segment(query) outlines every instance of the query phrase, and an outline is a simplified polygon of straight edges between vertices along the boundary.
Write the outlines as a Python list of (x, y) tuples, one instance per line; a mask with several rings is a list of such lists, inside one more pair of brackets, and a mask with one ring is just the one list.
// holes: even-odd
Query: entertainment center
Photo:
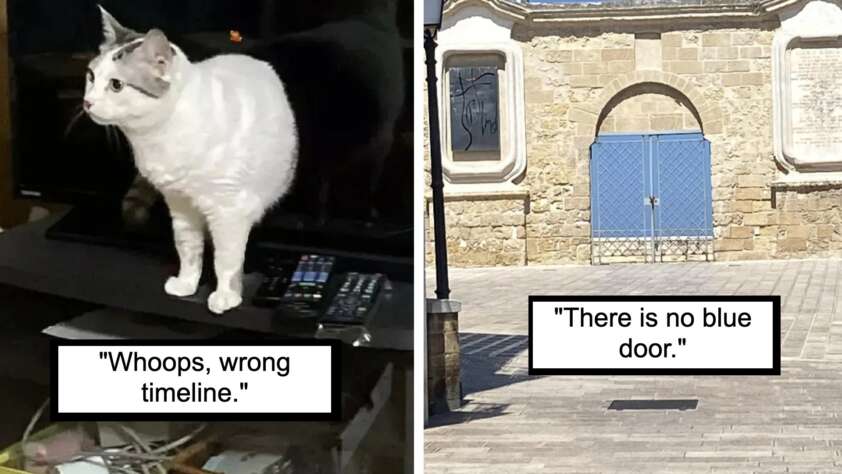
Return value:
[[(114, 0), (102, 4), (123, 21), (137, 28), (161, 27), (195, 60), (221, 53), (249, 54), (270, 59), (286, 85), (301, 130), (300, 163), (292, 193), (279, 203), (252, 232), (246, 257), (242, 306), (218, 316), (208, 311), (206, 301), (213, 282), (209, 263), (197, 294), (183, 298), (166, 295), (163, 281), (178, 270), (166, 206), (157, 201), (139, 223), (126, 220), (123, 200), (135, 174), (130, 146), (118, 131), (100, 127), (76, 112), (82, 97), (85, 67), (101, 35), (95, 1), (8, 0), (12, 97), (13, 184), (17, 197), (70, 205), (72, 209), (0, 233), (0, 284), (106, 307), (226, 328), (223, 337), (253, 339), (333, 339), (342, 341), (342, 421), (278, 425), (277, 434), (311, 430), (332, 444), (340, 466), (366, 445), (366, 455), (400, 461), (371, 472), (410, 472), (412, 459), (413, 285), (412, 193), (413, 159), (412, 66), (411, 33), (412, 1), (394, 0), (395, 25), (367, 30), (365, 25), (384, 21), (383, 2), (365, 1), (289, 7), (299, 16), (288, 18), (281, 2), (265, 1), (246, 4), (224, 0), (139, 7), (134, 2)], [(334, 39), (331, 27), (343, 32), (353, 25), (356, 45)], [(382, 49), (378, 35), (394, 32), (393, 48)], [(379, 47), (366, 51), (365, 45), (374, 42)]]

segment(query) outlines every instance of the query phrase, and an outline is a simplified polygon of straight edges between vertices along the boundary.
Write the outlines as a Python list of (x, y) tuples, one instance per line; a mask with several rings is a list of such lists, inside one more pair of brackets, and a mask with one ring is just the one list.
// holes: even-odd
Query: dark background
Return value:
[[(263, 228), (286, 230), (296, 229), (323, 235), (364, 232), (403, 234), (411, 241), (413, 137), (412, 91), (412, 0), (372, 0), (262, 1), (198, 0), (166, 1), (109, 0), (100, 2), (125, 26), (143, 32), (153, 27), (161, 29), (195, 61), (226, 52), (245, 53), (271, 62), (283, 80), (298, 121), (301, 146), (294, 190), (264, 221)], [(38, 198), (44, 201), (116, 208), (135, 173), (130, 148), (119, 132), (109, 133), (83, 116), (68, 129), (83, 97), (84, 71), (102, 39), (100, 15), (94, 0), (8, 0), (12, 104), (12, 149), (15, 192), (21, 197)], [(403, 107), (394, 129), (391, 148), (370, 153), (368, 145), (382, 127), (384, 92), (372, 86), (370, 64), (359, 60), (358, 54), (378, 56), (378, 44), (367, 45), (364, 37), (355, 45), (297, 35), (332, 22), (341, 22), (382, 12), (388, 2), (396, 5), (401, 56), (397, 61), (384, 59), (376, 74), (389, 74), (403, 81)], [(238, 46), (228, 42), (228, 30), (239, 30), (246, 40)], [(152, 220), (150, 225), (163, 225), (167, 219)]]

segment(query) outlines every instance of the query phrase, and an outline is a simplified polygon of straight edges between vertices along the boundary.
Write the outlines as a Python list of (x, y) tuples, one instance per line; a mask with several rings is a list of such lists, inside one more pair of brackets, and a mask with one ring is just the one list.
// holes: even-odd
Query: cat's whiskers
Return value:
[[(107, 144), (110, 150), (114, 152), (118, 156), (122, 154), (123, 148), (122, 138), (115, 125), (105, 125), (104, 128)], [(73, 114), (65, 128), (63, 137), (67, 139), (74, 128), (85, 113), (84, 108), (80, 105), (75, 107)]]
[(122, 155), (123, 149), (123, 142), (121, 134), (117, 127), (112, 125), (107, 126), (112, 132), (115, 146), (114, 148), (117, 156)]
[(113, 149), (114, 148), (113, 143), (113, 130), (111, 126), (109, 125), (105, 125), (107, 126), (104, 126), (107, 144), (109, 150)]
[(64, 132), (64, 136), (65, 140), (69, 135), (73, 127), (77, 124), (79, 120), (85, 113), (83, 109), (82, 105), (79, 105), (70, 120)]

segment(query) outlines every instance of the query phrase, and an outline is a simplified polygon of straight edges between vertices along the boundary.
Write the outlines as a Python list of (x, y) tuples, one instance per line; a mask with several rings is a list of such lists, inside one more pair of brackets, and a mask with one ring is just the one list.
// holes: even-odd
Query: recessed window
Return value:
[(442, 68), (439, 82), (442, 156), (444, 174), (449, 183), (459, 186), (510, 184), (513, 179), (521, 175), (525, 168), (525, 135), (523, 109), (522, 57), (518, 48), (506, 43), (454, 45), (448, 46), (446, 40), (441, 59)]
[(454, 152), (500, 152), (500, 127), (498, 67), (494, 66), (476, 66), (452, 67), (449, 72), (451, 148)]
[(445, 62), (443, 87), (444, 91), (442, 103), (446, 117), (443, 145), (451, 159), (456, 162), (471, 163), (500, 163), (501, 157), (509, 148), (506, 122), (510, 112), (506, 101), (509, 96), (506, 57), (500, 52), (468, 52), (449, 55)]

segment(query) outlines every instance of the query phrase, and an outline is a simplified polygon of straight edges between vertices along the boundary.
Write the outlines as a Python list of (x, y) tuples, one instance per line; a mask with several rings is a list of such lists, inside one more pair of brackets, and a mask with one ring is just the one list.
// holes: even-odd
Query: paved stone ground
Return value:
[[(426, 473), (629, 472), (842, 472), (842, 260), (801, 260), (768, 262), (496, 268), (451, 270), (452, 297), (463, 302), (460, 325), (463, 354), (463, 385), (467, 402), (458, 412), (431, 418), (425, 433)], [(527, 294), (778, 294), (782, 296), (782, 377), (529, 377), (526, 370)], [(611, 400), (630, 398), (698, 398), (699, 406), (695, 411), (606, 411)], [(428, 294), (432, 294), (432, 272), (428, 272)]]

